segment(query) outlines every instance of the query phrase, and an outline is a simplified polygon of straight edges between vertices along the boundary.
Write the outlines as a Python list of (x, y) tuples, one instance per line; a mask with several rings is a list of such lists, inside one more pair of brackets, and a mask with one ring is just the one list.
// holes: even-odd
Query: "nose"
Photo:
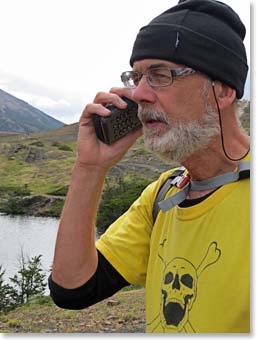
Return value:
[(141, 102), (154, 103), (156, 99), (156, 95), (154, 89), (149, 85), (147, 81), (146, 76), (143, 76), (140, 80), (138, 85), (133, 91), (133, 98), (135, 101), (140, 103)]
[(172, 289), (175, 289), (180, 290), (180, 286), (178, 274), (176, 274), (175, 279), (172, 285)]

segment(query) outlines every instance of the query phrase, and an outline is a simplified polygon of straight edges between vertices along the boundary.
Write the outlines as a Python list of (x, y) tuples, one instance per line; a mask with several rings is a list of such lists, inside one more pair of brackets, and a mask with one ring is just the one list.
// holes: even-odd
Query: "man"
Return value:
[[(249, 163), (249, 138), (241, 128), (236, 116), (236, 98), (242, 98), (248, 68), (243, 40), (245, 35), (245, 29), (237, 14), (225, 4), (211, 0), (187, 0), (161, 14), (140, 30), (135, 42), (130, 61), (133, 70), (121, 74), (125, 88), (114, 88), (108, 93), (98, 92), (93, 103), (86, 106), (80, 121), (77, 159), (73, 169), (70, 187), (62, 215), (58, 233), (52, 274), (49, 279), (51, 294), (56, 304), (64, 308), (83, 308), (111, 295), (125, 285), (139, 283), (146, 287), (146, 332), (220, 332), (249, 332)], [(124, 215), (119, 218), (95, 244), (95, 222), (97, 209), (107, 171), (119, 161), (143, 131), (137, 130), (111, 145), (106, 145), (97, 139), (92, 121), (92, 113), (109, 116), (108, 104), (112, 103), (121, 109), (127, 107), (121, 96), (125, 96), (139, 103), (139, 117), (142, 122), (145, 142), (149, 148), (167, 160), (178, 162), (186, 168), (161, 197), (160, 209), (153, 218), (154, 203), (162, 186), (173, 173), (174, 169), (160, 176), (158, 180), (147, 187), (139, 198)]]

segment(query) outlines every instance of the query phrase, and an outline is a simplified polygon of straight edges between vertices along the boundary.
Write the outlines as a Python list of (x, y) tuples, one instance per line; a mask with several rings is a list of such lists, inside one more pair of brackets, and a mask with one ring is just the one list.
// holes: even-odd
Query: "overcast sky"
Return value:
[[(1, 44), (0, 61), (0, 88), (26, 101), (50, 115), (68, 124), (78, 121), (82, 110), (86, 103), (91, 102), (98, 91), (107, 91), (114, 86), (120, 86), (120, 76), (121, 72), (130, 68), (129, 59), (136, 34), (140, 28), (146, 24), (153, 18), (177, 3), (177, 0), (132, 0), (128, 1), (110, 0), (106, 1), (102, 0), (0, 0), (0, 40)], [(245, 42), (249, 64), (250, 62), (250, 0), (225, 0), (240, 16), (246, 27), (247, 31)], [(245, 96), (249, 99), (249, 78)]]

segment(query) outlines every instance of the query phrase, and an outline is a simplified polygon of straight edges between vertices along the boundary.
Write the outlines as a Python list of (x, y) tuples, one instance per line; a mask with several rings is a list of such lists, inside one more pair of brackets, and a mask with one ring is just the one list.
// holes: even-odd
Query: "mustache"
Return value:
[(157, 121), (165, 123), (168, 125), (170, 124), (169, 120), (166, 113), (160, 110), (157, 110), (148, 105), (143, 105), (145, 106), (139, 105), (138, 112), (138, 117), (142, 123), (146, 123), (150, 121)]

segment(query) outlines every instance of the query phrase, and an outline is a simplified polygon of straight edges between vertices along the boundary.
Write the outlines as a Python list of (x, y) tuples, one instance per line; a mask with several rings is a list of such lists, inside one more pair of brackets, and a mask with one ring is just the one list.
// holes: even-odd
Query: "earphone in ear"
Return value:
[(220, 130), (221, 142), (223, 150), (224, 153), (227, 158), (232, 161), (239, 161), (243, 159), (248, 153), (250, 149), (250, 147), (247, 151), (243, 156), (237, 159), (230, 157), (227, 152), (225, 148), (224, 141), (223, 130), (221, 116), (220, 108), (218, 102), (218, 101), (215, 90), (215, 84), (213, 80), (212, 83), (212, 87), (213, 93), (217, 108), (219, 118)]

